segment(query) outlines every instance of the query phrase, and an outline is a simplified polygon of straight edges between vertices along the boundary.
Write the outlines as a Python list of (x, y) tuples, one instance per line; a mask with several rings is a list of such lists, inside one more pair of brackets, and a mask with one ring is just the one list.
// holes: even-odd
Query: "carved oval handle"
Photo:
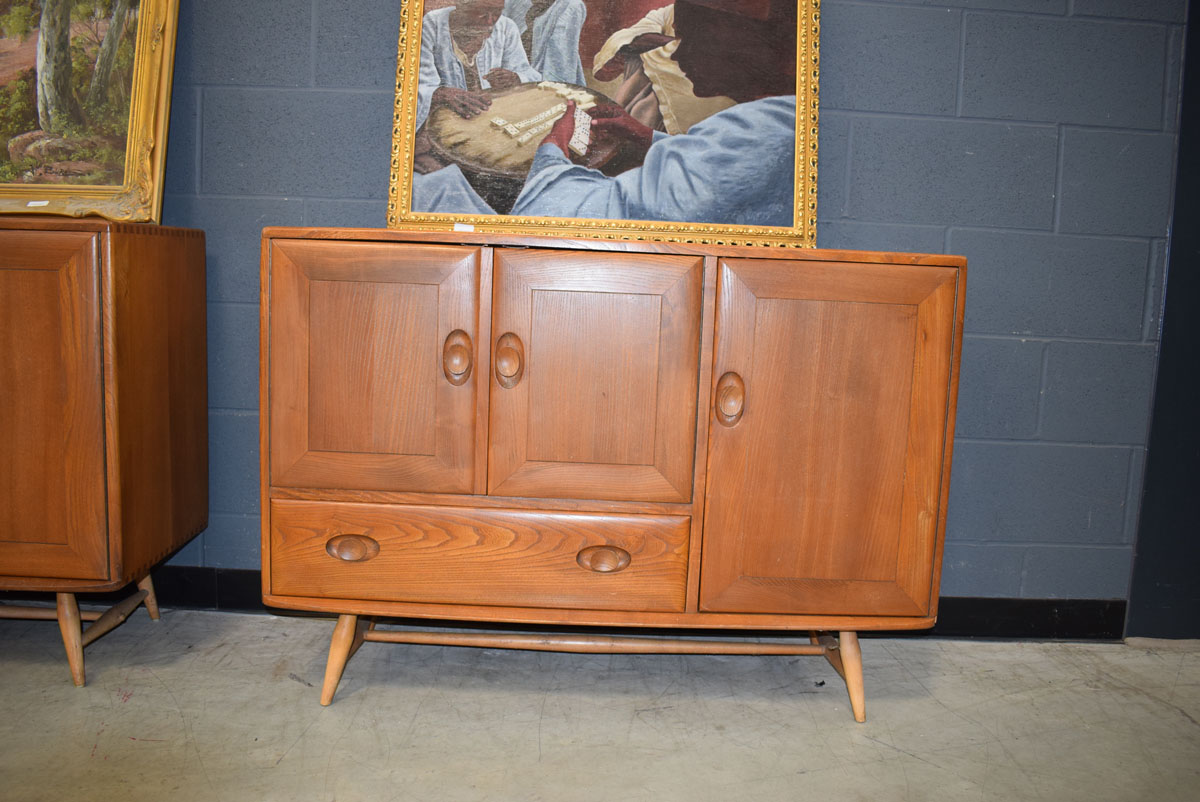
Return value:
[(522, 378), (524, 369), (524, 347), (518, 336), (510, 332), (501, 336), (497, 342), (495, 361), (497, 381), (506, 389), (510, 389), (516, 386)]
[(460, 329), (456, 329), (448, 335), (445, 341), (443, 351), (443, 369), (447, 380), (454, 386), (460, 386), (468, 380), (471, 374), (473, 365), (472, 356), (471, 340), (468, 334)]
[(326, 551), (331, 557), (348, 562), (363, 562), (371, 559), (378, 555), (380, 548), (379, 543), (369, 536), (357, 534), (345, 534), (333, 537), (328, 540), (326, 546)]
[(600, 545), (585, 548), (578, 553), (576, 560), (581, 567), (599, 573), (614, 573), (622, 570), (629, 566), (631, 559), (629, 552), (619, 547), (610, 545)]
[(717, 385), (715, 401), (716, 416), (719, 422), (726, 426), (733, 426), (739, 421), (743, 414), (745, 405), (745, 386), (743, 380), (737, 373), (727, 372), (720, 379)]

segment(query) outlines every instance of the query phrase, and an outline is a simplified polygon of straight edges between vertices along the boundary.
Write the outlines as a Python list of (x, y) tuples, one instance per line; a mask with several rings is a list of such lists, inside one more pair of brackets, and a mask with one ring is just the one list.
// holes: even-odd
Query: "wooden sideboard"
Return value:
[[(56, 619), (60, 625), (74, 684), (84, 685), (83, 646), (121, 622), (140, 602), (159, 617), (149, 570), (206, 527), (208, 504), (205, 273), (205, 238), (201, 231), (88, 219), (0, 216), (0, 591), (57, 593), (57, 609), (0, 603), (0, 617)], [(78, 610), (76, 592), (118, 590), (136, 580), (139, 590), (104, 612)], [(81, 620), (94, 622), (83, 631)]]
[[(574, 651), (823, 654), (846, 679), (855, 719), (865, 718), (858, 631), (927, 628), (936, 616), (963, 318), (965, 260), (947, 256), (541, 239), (475, 234), (428, 234), (373, 230), (265, 229), (262, 248), (261, 403), (264, 601), (278, 607), (337, 613), (321, 701), (330, 703), (348, 659), (363, 641), (439, 643)], [(415, 632), (374, 626), (377, 616), (571, 627), (571, 632)], [(707, 639), (579, 634), (595, 627), (800, 632), (802, 638)]]

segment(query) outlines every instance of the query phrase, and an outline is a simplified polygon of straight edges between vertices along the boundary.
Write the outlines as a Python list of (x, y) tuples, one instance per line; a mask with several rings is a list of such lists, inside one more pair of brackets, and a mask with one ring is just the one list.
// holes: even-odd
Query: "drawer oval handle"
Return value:
[(380, 548), (379, 543), (372, 538), (365, 535), (353, 534), (346, 534), (333, 537), (328, 540), (326, 546), (326, 551), (331, 557), (348, 562), (363, 562), (371, 559), (378, 555)]
[(608, 545), (599, 545), (585, 548), (578, 553), (576, 560), (581, 567), (599, 573), (613, 573), (618, 572), (628, 567), (631, 561), (631, 556), (629, 552), (619, 547)]

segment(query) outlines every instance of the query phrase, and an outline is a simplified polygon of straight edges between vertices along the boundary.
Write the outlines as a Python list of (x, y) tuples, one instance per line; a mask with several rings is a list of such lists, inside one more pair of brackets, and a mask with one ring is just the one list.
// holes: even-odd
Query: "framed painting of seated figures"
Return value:
[(158, 222), (160, 218), (168, 116), (179, 0), (0, 0), (0, 212), (42, 212), (74, 216), (99, 215), (118, 221)]
[(388, 215), (388, 227), (415, 230), (468, 230), (567, 237), (812, 247), (816, 241), (819, 0), (460, 0), (402, 0)]

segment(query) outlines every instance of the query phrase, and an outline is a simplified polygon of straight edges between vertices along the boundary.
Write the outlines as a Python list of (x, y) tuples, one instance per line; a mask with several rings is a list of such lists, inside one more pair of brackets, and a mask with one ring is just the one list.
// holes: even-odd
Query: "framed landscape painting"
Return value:
[(412, 230), (465, 230), (567, 237), (812, 247), (815, 243), (817, 177), (819, 0), (444, 0), (401, 0), (401, 12), (387, 226)]
[(159, 221), (167, 126), (179, 0), (0, 0), (0, 212), (40, 212), (79, 216), (94, 214), (121, 221)]

